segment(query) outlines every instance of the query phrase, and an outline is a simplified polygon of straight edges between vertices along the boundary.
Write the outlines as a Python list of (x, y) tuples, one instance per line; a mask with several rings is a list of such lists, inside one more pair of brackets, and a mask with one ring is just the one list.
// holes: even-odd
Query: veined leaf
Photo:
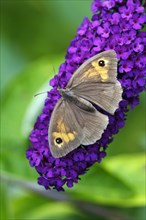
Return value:
[(87, 200), (93, 202), (101, 204), (117, 206), (127, 206), (125, 207), (141, 206), (145, 205), (145, 193), (144, 195), (145, 187), (144, 177), (145, 167), (144, 154), (134, 154), (132, 155), (122, 155), (105, 158), (103, 162), (99, 166), (99, 164), (94, 165), (87, 174), (82, 177), (80, 182), (71, 189), (65, 189), (71, 193), (73, 197), (83, 200)]

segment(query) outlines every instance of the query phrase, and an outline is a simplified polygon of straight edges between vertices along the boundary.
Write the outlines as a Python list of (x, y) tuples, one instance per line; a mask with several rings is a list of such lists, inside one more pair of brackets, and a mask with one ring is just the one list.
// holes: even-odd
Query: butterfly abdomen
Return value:
[(94, 112), (95, 110), (94, 106), (88, 101), (80, 97), (74, 96), (73, 97), (73, 102), (80, 108), (88, 112)]
[(64, 99), (65, 100), (73, 103), (80, 108), (86, 111), (90, 112), (94, 112), (95, 110), (94, 106), (88, 101), (82, 98), (75, 95), (74, 94), (69, 88), (65, 89), (59, 89), (60, 94), (61, 94)]

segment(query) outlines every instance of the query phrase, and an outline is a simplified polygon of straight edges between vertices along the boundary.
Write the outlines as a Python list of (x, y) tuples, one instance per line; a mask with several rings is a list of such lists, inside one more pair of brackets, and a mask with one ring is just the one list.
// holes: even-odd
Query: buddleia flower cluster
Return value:
[[(71, 187), (80, 180), (81, 175), (85, 174), (94, 163), (99, 162), (106, 156), (106, 148), (113, 139), (113, 135), (117, 134), (122, 127), (124, 127), (127, 112), (130, 108), (134, 108), (139, 102), (139, 94), (145, 89), (146, 63), (146, 33), (140, 30), (143, 28), (146, 21), (146, 17), (142, 3), (140, 0), (126, 0), (94, 0), (91, 6), (91, 10), (94, 13), (90, 21), (86, 16), (77, 31), (77, 34), (71, 42), (68, 48), (64, 63), (60, 66), (58, 74), (49, 82), (53, 89), (48, 92), (41, 115), (37, 119), (29, 138), (32, 144), (29, 147), (26, 154), (31, 166), (35, 168), (39, 175), (38, 184), (43, 185), (47, 189), (55, 189), (59, 191), (64, 190), (64, 186)], [(123, 98), (119, 105), (119, 107), (113, 116), (109, 114), (109, 124), (102, 136), (95, 144), (85, 147), (81, 146), (74, 150), (64, 157), (55, 159), (50, 152), (48, 141), (48, 128), (51, 115), (52, 112), (56, 103), (60, 97), (60, 95), (57, 90), (58, 82), (61, 88), (65, 88), (72, 75), (83, 62), (100, 52), (111, 49), (115, 51), (119, 60), (118, 67), (118, 78), (123, 88)]]

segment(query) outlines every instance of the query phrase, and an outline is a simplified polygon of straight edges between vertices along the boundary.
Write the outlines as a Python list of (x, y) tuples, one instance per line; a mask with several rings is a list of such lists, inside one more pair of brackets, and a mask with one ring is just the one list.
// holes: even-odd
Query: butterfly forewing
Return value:
[(61, 157), (65, 155), (72, 150), (77, 147), (81, 144), (82, 136), (83, 134), (81, 129), (81, 125), (79, 125), (74, 114), (70, 111), (70, 107), (68, 105), (67, 101), (63, 100), (63, 98), (61, 98), (57, 103), (53, 112), (51, 118), (49, 126), (49, 143), (51, 152), (54, 157)]
[(50, 124), (49, 133), (50, 141), (49, 141), (51, 153), (55, 158), (64, 156), (76, 148), (80, 145), (83, 144), (83, 145), (92, 144), (101, 137), (102, 134), (108, 123), (108, 117), (104, 115), (99, 112), (94, 108), (94, 111), (90, 112), (86, 111), (87, 110), (82, 109), (73, 103), (69, 101), (65, 100), (66, 101), (60, 100), (59, 101), (56, 109), (53, 113)]
[[(110, 51), (105, 51), (99, 54), (92, 57), (83, 63), (75, 72), (69, 81), (67, 85), (67, 88), (71, 88), (75, 87), (83, 82), (88, 82), (88, 84), (91, 82), (115, 82), (117, 78), (116, 79), (117, 73), (117, 63), (118, 59), (116, 58), (116, 54), (114, 50), (108, 50)], [(102, 62), (103, 60), (103, 64)]]
[(99, 54), (93, 57), (88, 60), (78, 69), (70, 80), (67, 86), (71, 89), (74, 94), (87, 100), (97, 105), (105, 110), (110, 113), (113, 114), (118, 107), (119, 103), (122, 99), (122, 88), (120, 84), (117, 79), (117, 62), (116, 53), (112, 50), (110, 51), (106, 51)]

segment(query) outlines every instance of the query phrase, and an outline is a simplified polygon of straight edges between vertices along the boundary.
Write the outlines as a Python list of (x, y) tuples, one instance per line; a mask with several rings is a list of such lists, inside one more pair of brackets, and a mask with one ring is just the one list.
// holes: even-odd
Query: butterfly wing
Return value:
[(72, 92), (76, 95), (85, 99), (97, 105), (108, 112), (112, 114), (114, 114), (115, 111), (118, 107), (119, 103), (122, 99), (122, 88), (118, 80), (117, 79), (117, 61), (116, 54), (114, 50), (110, 50), (101, 53), (89, 59), (79, 67), (75, 73), (74, 73), (67, 86), (67, 88), (70, 88)]
[(74, 122), (76, 125), (72, 126), (71, 118), (73, 120), (75, 120), (73, 115), (70, 116), (70, 115), (68, 111), (71, 111), (66, 108), (68, 107), (67, 102), (62, 97), (57, 103), (53, 111), (49, 125), (49, 141), (50, 149), (52, 154), (55, 158), (64, 156), (65, 155), (72, 150), (80, 145), (80, 138), (82, 138), (82, 133), (79, 125), (74, 121)]
[(56, 158), (64, 156), (82, 144), (85, 145), (95, 143), (96, 140), (100, 139), (101, 136), (108, 123), (108, 117), (102, 114), (95, 109), (94, 111), (90, 112), (87, 111), (82, 109), (73, 103), (67, 100), (63, 100), (62, 97), (58, 102), (52, 114), (50, 123), (49, 128), (49, 142), (50, 148), (52, 155)]

